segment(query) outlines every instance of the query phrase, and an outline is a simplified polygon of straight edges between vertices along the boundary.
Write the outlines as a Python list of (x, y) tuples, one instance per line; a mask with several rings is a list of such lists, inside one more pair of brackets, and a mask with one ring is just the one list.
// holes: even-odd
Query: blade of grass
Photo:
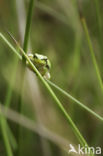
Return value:
[(26, 53), (27, 53), (29, 41), (30, 28), (32, 15), (34, 3), (34, 0), (30, 0), (28, 11), (27, 16), (26, 25), (25, 32), (24, 41), (23, 48), (25, 52)]
[(89, 108), (78, 100), (62, 89), (58, 86), (52, 82), (48, 80), (46, 80), (49, 84), (59, 91), (70, 99), (77, 104), (82, 108), (94, 116), (98, 119), (103, 122), (103, 117), (102, 117)]
[[(34, 3), (34, 0), (30, 0), (27, 14), (26, 25), (24, 38), (23, 49), (25, 52), (26, 54), (27, 52), (29, 43), (29, 39), (30, 29), (32, 16)], [(18, 111), (21, 113), (23, 113), (23, 103), (22, 98), (24, 86), (25, 72), (25, 66), (23, 66), (22, 70), (21, 74), (22, 73), (20, 85), (21, 90), (20, 88), (21, 95), (19, 100)], [(22, 141), (23, 138), (22, 137), (23, 132), (21, 131), (23, 130), (22, 127), (19, 126), (17, 130), (18, 131), (17, 133), (18, 137), (17, 135), (18, 140), (18, 144), (19, 148), (18, 147), (17, 155), (21, 155)], [(26, 57), (22, 56), (23, 61), (22, 62), (24, 65), (25, 63), (25, 58)]]
[[(60, 101), (55, 94), (51, 88), (45, 80), (41, 75), (34, 65), (29, 58), (25, 53), (22, 48), (18, 45), (18, 47), (21, 52), (25, 58), (29, 63), (31, 67), (37, 75), (40, 80), (44, 85), (46, 89), (47, 89), (51, 96), (54, 100), (58, 107), (61, 111), (68, 122), (68, 123), (71, 127), (74, 133), (77, 138), (77, 139), (80, 143), (83, 147), (84, 146), (87, 145), (88, 148), (88, 144), (87, 143), (77, 127), (76, 126), (74, 122), (72, 121), (71, 117), (70, 117)], [(5, 37), (0, 33), (0, 37), (4, 40), (5, 43), (7, 40), (5, 40)], [(12, 46), (8, 41), (7, 43), (8, 45), (8, 43), (11, 45), (8, 47), (12, 47)], [(3, 38), (1, 37), (3, 36)], [(92, 153), (91, 155), (93, 155)]]
[[(11, 80), (11, 84), (8, 85), (7, 95), (6, 95), (5, 99), (4, 104), (7, 108), (10, 107), (11, 100), (12, 96), (12, 90), (16, 76), (16, 70), (18, 62), (18, 58), (15, 57), (14, 60), (14, 64), (13, 62), (14, 66), (13, 73), (12, 72)], [(5, 121), (4, 125), (5, 123), (7, 125), (7, 129), (5, 129), (5, 130), (8, 135), (8, 136), (10, 143), (14, 150), (18, 149), (17, 148), (17, 143), (15, 138), (8, 124), (6, 119), (4, 119)]]
[(95, 70), (96, 70), (96, 73), (98, 80), (102, 93), (103, 93), (103, 84), (100, 72), (96, 59), (92, 44), (88, 30), (87, 25), (85, 19), (86, 18), (81, 18), (82, 23), (86, 37), (88, 44), (91, 55), (91, 56)]
[(6, 130), (7, 135), (8, 134), (9, 141), (13, 150), (17, 150), (18, 147), (16, 139), (12, 132), (12, 131), (9, 126), (7, 122), (7, 120), (5, 120), (6, 122), (6, 127), (7, 125)]
[(17, 55), (20, 60), (22, 60), (22, 57), (18, 52), (8, 41), (2, 34), (1, 32), (0, 35), (0, 36), (5, 42), (13, 52)]
[(100, 2), (98, 0), (94, 0), (95, 8), (96, 8), (96, 12), (98, 24), (98, 28), (100, 41), (102, 47), (103, 49), (102, 42), (102, 23), (100, 11)]
[[(29, 38), (30, 30), (31, 21), (33, 9), (34, 0), (30, 0), (28, 11), (27, 16), (26, 24), (25, 33), (24, 40), (23, 49), (25, 52), (26, 53), (27, 53), (28, 47)], [(25, 71), (25, 66), (22, 68), (22, 74), (21, 85), (20, 85), (22, 89), (21, 90), (21, 94), (22, 96), (23, 90), (24, 86), (23, 88), (24, 83)], [(20, 102), (18, 108), (19, 106), (19, 112), (23, 113), (22, 112), (22, 99), (20, 99)], [(25, 59), (23, 55), (22, 57), (23, 61), (21, 61), (25, 64)]]
[(5, 120), (3, 116), (1, 114), (0, 117), (1, 118), (0, 121), (1, 129), (3, 138), (6, 151), (7, 155), (8, 156), (13, 156), (13, 154), (10, 143), (8, 137), (7, 130), (6, 132), (7, 128), (5, 122)]
[[(9, 155), (13, 155), (11, 147), (12, 146), (14, 150), (17, 149), (17, 144), (14, 136), (8, 124), (6, 119), (5, 119), (2, 115), (0, 119), (1, 125), (1, 130), (3, 138), (3, 139), (5, 146), (7, 154), (7, 155), (11, 154)], [(12, 85), (10, 85), (9, 84), (7, 93), (4, 104), (6, 107), (9, 107), (11, 99), (12, 91), (12, 86), (14, 82), (12, 81), (14, 76), (14, 74), (11, 81), (12, 83)]]
[(18, 62), (18, 58), (16, 57), (15, 56), (13, 63), (13, 70), (12, 75), (10, 79), (11, 79), (11, 84), (8, 85), (7, 95), (6, 95), (5, 99), (6, 99), (4, 103), (4, 104), (6, 107), (10, 107), (10, 105), (12, 94), (13, 85), (14, 85), (16, 77), (16, 71)]

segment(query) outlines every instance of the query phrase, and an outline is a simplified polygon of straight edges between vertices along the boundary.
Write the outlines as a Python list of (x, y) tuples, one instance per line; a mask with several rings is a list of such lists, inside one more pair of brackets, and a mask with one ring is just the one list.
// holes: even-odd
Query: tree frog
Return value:
[[(46, 58), (48, 57), (37, 53), (33, 54), (30, 54), (29, 52), (28, 56), (29, 58), (38, 70), (44, 78), (49, 79), (50, 79), (50, 72), (49, 71), (51, 67), (51, 64), (48, 58)], [(26, 64), (29, 68), (30, 69), (33, 71), (30, 66), (27, 60), (26, 63)]]
[[(37, 53), (34, 54), (34, 55), (30, 53), (28, 54), (27, 54), (29, 58), (38, 70), (44, 78), (49, 79), (50, 79), (50, 72), (49, 71), (51, 67), (51, 64), (48, 58), (46, 58), (48, 57)], [(11, 34), (11, 32), (10, 34), (7, 30), (7, 32), (9, 35), (11, 37), (18, 47), (20, 47), (18, 43), (15, 39)], [(26, 59), (26, 64), (29, 68), (30, 69), (34, 72), (30, 65), (28, 61)]]

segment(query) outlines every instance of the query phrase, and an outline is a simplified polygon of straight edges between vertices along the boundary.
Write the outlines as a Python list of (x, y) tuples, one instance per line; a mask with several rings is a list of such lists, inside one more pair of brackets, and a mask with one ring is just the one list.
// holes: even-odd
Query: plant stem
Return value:
[[(10, 107), (10, 106), (12, 95), (13, 90), (12, 89), (15, 81), (16, 75), (16, 70), (18, 62), (18, 58), (16, 56), (14, 59), (14, 65), (12, 75), (10, 79), (11, 79), (11, 82), (8, 86), (7, 92), (4, 103), (5, 107), (8, 107), (6, 108)], [(15, 138), (10, 128), (6, 119), (5, 117), (4, 120), (5, 123), (4, 124), (8, 127), (5, 129), (5, 133), (9, 134), (8, 135), (9, 140), (11, 145), (14, 150), (18, 149), (17, 148), (17, 143)]]
[(6, 99), (4, 103), (4, 104), (6, 107), (10, 107), (10, 105), (12, 94), (12, 90), (16, 77), (16, 70), (18, 62), (18, 58), (15, 57), (13, 63), (14, 61), (13, 65), (14, 63), (14, 66), (11, 78), (11, 84), (9, 84), (6, 97), (5, 99)]
[(26, 25), (25, 32), (24, 41), (23, 48), (25, 52), (26, 53), (27, 53), (29, 41), (30, 28), (32, 15), (34, 3), (34, 0), (30, 0), (28, 11), (27, 16)]
[[(31, 21), (33, 9), (34, 0), (30, 0), (28, 11), (27, 16), (26, 24), (25, 33), (24, 40), (23, 49), (25, 52), (26, 53), (27, 53), (28, 47), (29, 38), (30, 30)], [(22, 69), (22, 74), (21, 85), (20, 85), (22, 89), (21, 93), (22, 95), (23, 89), (24, 80), (25, 74), (25, 65)], [(22, 101), (20, 98), (19, 111), (20, 113), (22, 110)], [(25, 64), (25, 58), (23, 57), (22, 56), (23, 60), (22, 62)]]
[(101, 3), (97, 0), (94, 0), (96, 11), (97, 18), (98, 24), (98, 28), (100, 41), (102, 47), (103, 49), (102, 42), (102, 23), (100, 11), (100, 4), (98, 3)]
[[(13, 155), (11, 147), (12, 144), (12, 146), (15, 150), (17, 147), (16, 141), (14, 136), (7, 122), (6, 117), (5, 119), (2, 115), (0, 120), (1, 126), (1, 130), (3, 137), (4, 142), (7, 153), (7, 155)], [(12, 92), (12, 88), (10, 84), (8, 87), (8, 88), (6, 100), (5, 99), (4, 105), (7, 107), (9, 107), (11, 99)], [(12, 86), (13, 84), (13, 77), (12, 79)], [(15, 51), (18, 56), (19, 56), (17, 52)], [(14, 49), (13, 50), (15, 49), (12, 47), (10, 47)], [(11, 145), (10, 144), (11, 142)]]
[(96, 71), (96, 73), (99, 83), (102, 93), (103, 93), (103, 84), (102, 79), (100, 73), (100, 72), (96, 59), (95, 55), (92, 44), (88, 30), (86, 22), (84, 18), (81, 19), (83, 26), (84, 30), (88, 44), (91, 55), (94, 67)]
[(13, 156), (13, 155), (10, 143), (8, 137), (7, 130), (6, 132), (7, 128), (7, 126), (6, 128), (7, 124), (5, 124), (5, 118), (1, 115), (0, 114), (1, 119), (0, 120), (1, 129), (3, 137), (5, 147), (7, 155), (8, 156)]
[(63, 94), (69, 98), (74, 102), (78, 104), (80, 107), (84, 109), (88, 112), (94, 116), (98, 119), (102, 121), (103, 123), (103, 117), (102, 117), (89, 108), (82, 103), (78, 100), (65, 91), (61, 88), (52, 82), (48, 80), (46, 80), (49, 84), (55, 88)]
[[(26, 53), (27, 53), (29, 42), (30, 27), (31, 23), (33, 8), (34, 0), (30, 0), (29, 5), (28, 11), (27, 14), (26, 25), (24, 38), (23, 49), (25, 52)], [(25, 72), (25, 58), (26, 57), (22, 56), (23, 59), (22, 62), (24, 66), (20, 69), (22, 69), (21, 75), (22, 74), (21, 78), (20, 87), (21, 88), (23, 89), (20, 89), (21, 95), (20, 99), (19, 100), (18, 110), (22, 115), (23, 111), (23, 103), (22, 98), (24, 86)], [(17, 155), (21, 155), (22, 138), (22, 133), (23, 135), (22, 129), (19, 125), (18, 129), (18, 133), (17, 131), (18, 135), (17, 138), (18, 136), (18, 141), (19, 147)]]
[(1, 32), (0, 35), (0, 36), (3, 40), (9, 47), (18, 57), (21, 61), (22, 59), (22, 57), (17, 51), (8, 41), (4, 36), (4, 34), (3, 36)]
[[(10, 107), (11, 100), (12, 94), (12, 90), (14, 83), (14, 82), (16, 75), (16, 69), (18, 62), (18, 58), (14, 58), (14, 62), (15, 66), (14, 64), (14, 70), (11, 77), (11, 84), (8, 85), (8, 88), (4, 103), (5, 107), (8, 107), (6, 108)], [(3, 127), (5, 124), (5, 127), (8, 127), (5, 129), (4, 130), (6, 134), (7, 132), (9, 140), (13, 148), (13, 149), (17, 149), (17, 144), (14, 136), (10, 128), (6, 119), (5, 117), (3, 121), (4, 121)]]

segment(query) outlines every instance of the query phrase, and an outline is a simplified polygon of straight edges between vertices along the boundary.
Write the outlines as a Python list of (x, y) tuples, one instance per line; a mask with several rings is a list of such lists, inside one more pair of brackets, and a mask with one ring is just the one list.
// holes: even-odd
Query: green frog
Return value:
[[(50, 79), (50, 72), (51, 64), (48, 58), (46, 58), (48, 57), (37, 53), (34, 54), (28, 54), (29, 59), (30, 59), (35, 66), (43, 77), (47, 79)], [(34, 72), (30, 66), (27, 60), (26, 63), (26, 64), (29, 68), (30, 69)]]

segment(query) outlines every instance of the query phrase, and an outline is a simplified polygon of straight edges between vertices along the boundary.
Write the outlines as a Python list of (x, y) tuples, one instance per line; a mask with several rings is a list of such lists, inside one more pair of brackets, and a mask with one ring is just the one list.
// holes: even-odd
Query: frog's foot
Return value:
[(44, 76), (42, 76), (46, 79), (50, 79), (50, 77), (51, 77), (49, 72), (46, 72)]

